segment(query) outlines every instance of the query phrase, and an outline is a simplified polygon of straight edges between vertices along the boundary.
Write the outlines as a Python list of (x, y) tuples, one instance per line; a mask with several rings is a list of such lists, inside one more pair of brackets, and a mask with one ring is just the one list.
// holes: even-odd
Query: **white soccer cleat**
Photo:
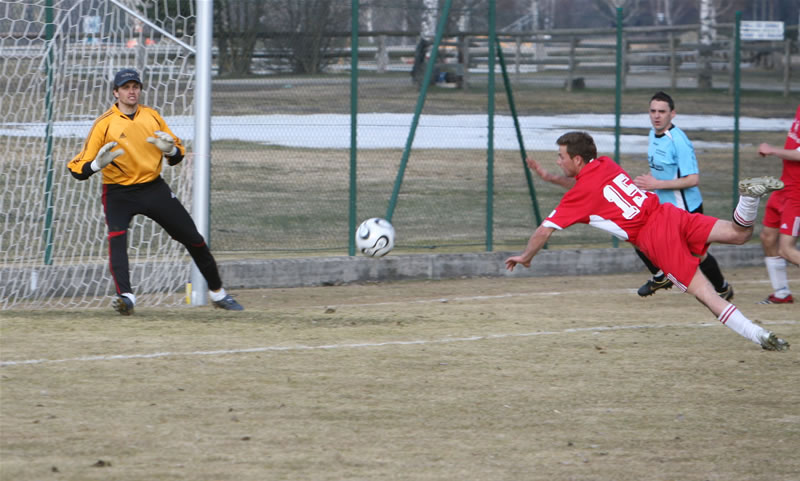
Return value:
[(760, 341), (761, 345), (764, 350), (775, 351), (787, 351), (791, 345), (788, 342), (778, 337), (773, 333), (769, 331), (765, 331), (760, 337)]
[(738, 185), (740, 195), (751, 197), (761, 197), (770, 193), (784, 188), (784, 183), (780, 180), (776, 178), (767, 176), (768, 177), (758, 177), (741, 180)]

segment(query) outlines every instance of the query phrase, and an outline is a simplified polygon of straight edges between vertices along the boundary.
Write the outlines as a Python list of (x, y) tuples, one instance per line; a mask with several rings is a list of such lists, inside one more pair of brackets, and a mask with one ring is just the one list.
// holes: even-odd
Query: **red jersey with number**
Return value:
[[(796, 198), (800, 196), (800, 161), (796, 161), (783, 159), (783, 169), (781, 179), (785, 185), (785, 190), (792, 193), (791, 196)], [(800, 150), (800, 105), (798, 105), (795, 119), (788, 133), (784, 147), (787, 150)]]
[(599, 157), (583, 167), (576, 177), (576, 184), (566, 193), (557, 207), (544, 221), (542, 225), (560, 230), (576, 223), (584, 223), (608, 232), (637, 246), (654, 263), (660, 267), (679, 289), (685, 291), (695, 275), (701, 256), (707, 252), (709, 235), (718, 219), (700, 214), (692, 214), (669, 203), (661, 204), (656, 194), (643, 192), (633, 184), (629, 175), (609, 157)]
[(561, 230), (577, 223), (583, 223), (604, 230), (617, 237), (635, 244), (639, 233), (647, 222), (649, 215), (660, 206), (657, 195), (640, 190), (633, 183), (629, 175), (609, 157), (602, 156), (589, 162), (576, 176), (576, 184), (565, 193), (557, 207), (543, 222), (544, 226)]

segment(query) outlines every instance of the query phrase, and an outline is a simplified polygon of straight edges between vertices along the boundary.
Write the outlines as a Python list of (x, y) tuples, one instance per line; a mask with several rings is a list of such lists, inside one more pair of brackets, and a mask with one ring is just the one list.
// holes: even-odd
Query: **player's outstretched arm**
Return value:
[(634, 185), (642, 190), (653, 191), (659, 189), (685, 189), (699, 185), (699, 174), (691, 174), (671, 180), (658, 180), (650, 174), (646, 174), (635, 177), (633, 180)]
[(565, 176), (552, 174), (545, 169), (535, 160), (529, 157), (525, 159), (528, 167), (533, 170), (542, 180), (559, 185), (567, 189), (571, 188), (576, 183), (575, 179)]
[(512, 271), (517, 264), (522, 264), (525, 268), (530, 267), (531, 261), (539, 251), (547, 242), (549, 238), (556, 229), (540, 225), (530, 238), (527, 247), (520, 255), (507, 258), (505, 262), (507, 270)]
[(762, 156), (767, 156), (771, 155), (784, 159), (794, 161), (800, 161), (800, 151), (796, 150), (791, 150), (775, 147), (767, 143), (763, 143), (759, 145), (758, 153)]

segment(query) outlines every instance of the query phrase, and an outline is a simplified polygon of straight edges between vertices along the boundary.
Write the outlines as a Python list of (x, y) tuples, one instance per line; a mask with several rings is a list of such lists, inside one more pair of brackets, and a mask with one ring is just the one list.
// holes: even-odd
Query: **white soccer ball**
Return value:
[(370, 218), (361, 223), (356, 232), (355, 239), (356, 245), (361, 253), (366, 256), (375, 257), (381, 257), (387, 254), (393, 249), (395, 242), (395, 230), (391, 223), (385, 219), (381, 218)]

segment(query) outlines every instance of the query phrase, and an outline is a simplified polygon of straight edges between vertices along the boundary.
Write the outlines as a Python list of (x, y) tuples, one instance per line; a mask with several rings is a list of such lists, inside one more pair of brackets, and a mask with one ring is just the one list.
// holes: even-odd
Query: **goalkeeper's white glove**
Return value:
[(154, 133), (155, 137), (149, 137), (145, 140), (154, 145), (166, 155), (169, 157), (173, 156), (177, 153), (177, 149), (174, 138), (165, 132), (161, 131), (155, 131)]
[(124, 154), (124, 150), (120, 149), (112, 152), (111, 149), (117, 146), (117, 142), (113, 141), (102, 146), (97, 155), (91, 164), (91, 167), (94, 172), (98, 172), (113, 161), (117, 157)]

